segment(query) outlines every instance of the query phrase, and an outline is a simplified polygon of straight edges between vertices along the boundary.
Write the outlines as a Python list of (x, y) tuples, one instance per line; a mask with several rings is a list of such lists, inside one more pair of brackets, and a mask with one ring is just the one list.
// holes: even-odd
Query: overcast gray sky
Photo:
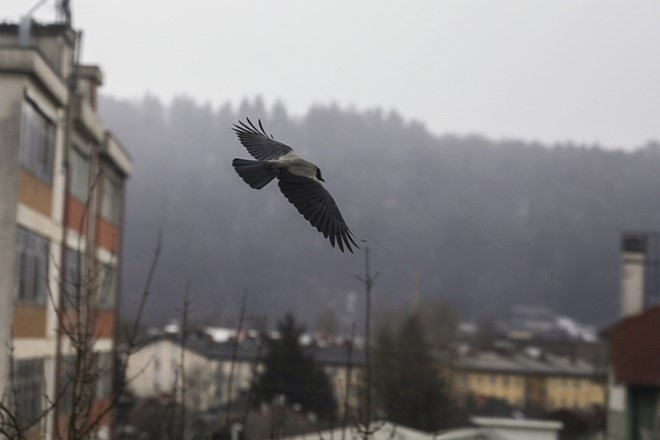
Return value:
[[(660, 135), (660, 1), (561, 0), (411, 1), (323, 0), (246, 0), (236, 1), (180, 0), (73, 0), (74, 25), (84, 31), (83, 62), (100, 63), (107, 77), (103, 92), (118, 97), (140, 98), (147, 92), (167, 100), (181, 93), (215, 105), (261, 94), (269, 105), (279, 99), (295, 114), (303, 114), (311, 104), (335, 102), (344, 107), (396, 109), (405, 119), (418, 119), (435, 133), (480, 134), (497, 139), (505, 137), (548, 142), (598, 142), (608, 147), (634, 148)], [(14, 21), (37, 0), (4, 0), (0, 18)], [(36, 18), (52, 18), (55, 0), (51, 0), (38, 13)]]

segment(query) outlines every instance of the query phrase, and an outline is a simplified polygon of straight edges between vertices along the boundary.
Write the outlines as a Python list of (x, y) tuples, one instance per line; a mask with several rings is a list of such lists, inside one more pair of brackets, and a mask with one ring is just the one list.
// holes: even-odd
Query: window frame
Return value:
[[(90, 156), (83, 151), (83, 149), (74, 144), (71, 148), (71, 155), (69, 160), (71, 173), (71, 179), (68, 193), (82, 203), (86, 203), (89, 197), (90, 191), (89, 177), (90, 175), (91, 165)], [(80, 173), (82, 167), (87, 172), (84, 176)]]
[(60, 394), (60, 399), (58, 403), (59, 410), (65, 415), (69, 415), (73, 408), (73, 381), (75, 369), (75, 355), (63, 355), (61, 359), (62, 365), (60, 370), (59, 385), (61, 389), (58, 391)]
[[(19, 226), (17, 229), (15, 270), (14, 279), (14, 299), (16, 303), (45, 306), (48, 297), (50, 269), (50, 248), (51, 244), (49, 239), (29, 229)], [(25, 274), (26, 280), (23, 275), (27, 271), (33, 272), (32, 276)]]
[(22, 420), (24, 424), (30, 424), (36, 422), (42, 416), (43, 408), (43, 394), (45, 387), (44, 375), (45, 371), (45, 358), (32, 358), (24, 359), (14, 360), (14, 386), (15, 390), (14, 395), (14, 409), (22, 415)]
[(96, 375), (96, 381), (94, 389), (94, 400), (100, 400), (110, 398), (113, 393), (113, 354), (111, 351), (103, 352), (94, 352)]
[[(97, 309), (102, 310), (114, 310), (116, 306), (117, 278), (117, 268), (109, 264), (102, 263), (98, 262), (98, 280)], [(107, 277), (109, 276), (110, 278), (109, 283)]]
[(21, 166), (26, 170), (39, 179), (51, 186), (53, 181), (57, 132), (57, 125), (55, 121), (45, 113), (35, 101), (26, 96), (23, 102), (22, 112), (21, 143)]
[(122, 186), (122, 180), (118, 173), (106, 166), (103, 171), (101, 195), (101, 216), (104, 220), (113, 225), (118, 226), (120, 222), (121, 216), (122, 199), (123, 195)]
[(71, 298), (78, 298), (81, 293), (85, 283), (83, 279), (84, 273), (84, 254), (80, 250), (67, 246), (64, 254), (65, 261), (64, 286), (64, 290), (61, 294), (67, 295)]

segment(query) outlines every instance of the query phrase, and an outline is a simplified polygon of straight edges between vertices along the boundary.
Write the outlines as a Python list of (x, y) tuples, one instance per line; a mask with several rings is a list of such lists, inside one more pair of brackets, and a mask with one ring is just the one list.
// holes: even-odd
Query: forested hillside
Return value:
[(347, 293), (363, 291), (354, 275), (363, 272), (363, 253), (344, 254), (333, 248), (296, 211), (273, 184), (260, 191), (252, 190), (237, 176), (231, 166), (232, 157), (249, 157), (230, 128), (240, 118), (262, 119), (267, 131), (321, 167), (329, 189), (358, 238), (369, 240), (373, 269), (381, 272), (375, 291), (375, 301), (407, 304), (415, 295), (444, 298), (466, 317), (505, 313), (513, 303), (548, 305), (565, 314), (600, 324), (615, 319), (619, 273), (618, 258), (619, 235), (622, 230), (660, 230), (660, 148), (651, 143), (632, 153), (602, 150), (599, 146), (530, 144), (516, 141), (492, 141), (476, 136), (432, 136), (421, 124), (408, 121), (394, 113), (377, 111), (359, 112), (331, 106), (317, 106), (300, 118), (290, 118), (282, 104), (266, 109), (258, 98), (235, 109), (227, 105), (218, 109), (182, 98), (167, 107), (149, 96), (138, 102), (104, 98), (100, 111), (105, 122), (126, 145), (134, 160), (134, 173), (128, 184), (123, 306), (129, 315), (141, 290), (158, 229), (164, 232), (164, 248), (151, 303), (152, 318), (172, 316), (189, 279), (192, 284), (192, 297), (199, 319), (225, 319), (235, 314), (243, 289), (248, 289), (251, 313), (291, 311), (312, 320), (322, 308), (343, 310)]

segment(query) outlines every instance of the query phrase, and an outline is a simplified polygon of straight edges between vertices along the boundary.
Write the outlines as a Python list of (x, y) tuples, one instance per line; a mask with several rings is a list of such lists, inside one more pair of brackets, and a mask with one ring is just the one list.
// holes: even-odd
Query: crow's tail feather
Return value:
[(254, 189), (261, 189), (277, 176), (277, 170), (272, 169), (267, 166), (267, 161), (252, 160), (248, 160), (236, 158), (231, 162), (236, 171), (243, 180)]

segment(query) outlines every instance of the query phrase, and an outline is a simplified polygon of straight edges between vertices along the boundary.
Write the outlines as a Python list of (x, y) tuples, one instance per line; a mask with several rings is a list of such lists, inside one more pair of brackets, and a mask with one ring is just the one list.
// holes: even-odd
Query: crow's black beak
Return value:
[(318, 180), (322, 181), (320, 182), (325, 182), (325, 180), (321, 177), (318, 178)]

